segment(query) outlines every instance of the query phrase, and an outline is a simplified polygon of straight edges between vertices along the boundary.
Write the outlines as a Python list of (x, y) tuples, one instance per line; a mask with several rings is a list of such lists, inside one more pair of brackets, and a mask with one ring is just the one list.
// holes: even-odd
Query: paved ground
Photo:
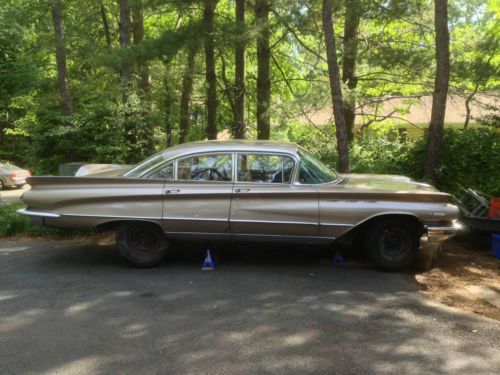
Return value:
[(200, 248), (185, 244), (162, 267), (146, 270), (132, 268), (119, 258), (112, 246), (81, 245), (66, 243), (29, 243), (0, 241), (0, 370), (1, 374), (42, 373), (86, 374), (113, 373), (209, 374), (357, 374), (386, 373), (421, 374), (461, 373), (466, 374), (498, 374), (500, 370), (500, 324), (496, 321), (477, 317), (430, 302), (418, 291), (409, 274), (380, 272), (362, 263), (334, 266), (322, 258), (325, 253), (313, 248), (293, 249), (289, 252), (263, 245), (231, 246), (219, 254), (217, 270), (202, 272)]
[(20, 196), (30, 187), (26, 185), (21, 189), (12, 189), (0, 190), (0, 206), (6, 204), (12, 203), (19, 200)]

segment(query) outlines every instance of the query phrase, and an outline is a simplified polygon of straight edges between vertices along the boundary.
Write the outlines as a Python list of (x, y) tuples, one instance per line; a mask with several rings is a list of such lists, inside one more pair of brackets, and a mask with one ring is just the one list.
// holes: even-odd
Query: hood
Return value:
[(408, 177), (393, 175), (369, 174), (341, 174), (342, 179), (338, 185), (348, 189), (367, 191), (405, 192), (426, 192), (428, 193), (435, 192), (439, 191), (429, 184), (417, 182)]

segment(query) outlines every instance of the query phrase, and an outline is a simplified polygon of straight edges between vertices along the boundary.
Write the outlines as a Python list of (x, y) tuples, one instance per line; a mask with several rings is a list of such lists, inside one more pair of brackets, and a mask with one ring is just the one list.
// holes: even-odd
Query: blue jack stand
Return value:
[(206, 256), (202, 265), (202, 267), (201, 269), (205, 271), (210, 271), (215, 269), (215, 263), (211, 255), (210, 249), (208, 249), (206, 253)]
[(340, 251), (338, 250), (337, 250), (333, 258), (333, 263), (336, 264), (343, 264), (345, 262), (343, 257)]

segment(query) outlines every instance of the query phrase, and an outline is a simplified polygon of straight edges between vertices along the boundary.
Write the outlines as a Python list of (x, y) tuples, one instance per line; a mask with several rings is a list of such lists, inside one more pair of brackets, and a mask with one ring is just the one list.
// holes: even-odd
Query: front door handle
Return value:
[(235, 187), (234, 192), (238, 193), (243, 192), (248, 192), (251, 190), (248, 188), (236, 188)]
[(178, 193), (181, 191), (178, 189), (173, 189), (171, 190), (166, 190), (165, 193), (166, 194)]

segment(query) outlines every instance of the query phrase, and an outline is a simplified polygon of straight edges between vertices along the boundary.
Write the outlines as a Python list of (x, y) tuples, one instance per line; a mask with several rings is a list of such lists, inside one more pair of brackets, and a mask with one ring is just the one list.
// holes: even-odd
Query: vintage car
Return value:
[(122, 255), (137, 265), (146, 267), (159, 264), (167, 253), (171, 239), (270, 241), (326, 243), (347, 239), (360, 239), (372, 259), (383, 269), (394, 269), (404, 267), (413, 261), (419, 249), (419, 239), (425, 234), (429, 240), (443, 240), (454, 235), (458, 209), (451, 202), (450, 195), (438, 191), (429, 185), (400, 176), (339, 174), (331, 170), (304, 149), (295, 144), (264, 141), (207, 141), (178, 145), (156, 154), (138, 164), (120, 176), (109, 177), (100, 173), (83, 177), (31, 177), (28, 181), (32, 188), (22, 198), (27, 207), (18, 211), (39, 225), (62, 228), (111, 228), (117, 231), (117, 247)]

